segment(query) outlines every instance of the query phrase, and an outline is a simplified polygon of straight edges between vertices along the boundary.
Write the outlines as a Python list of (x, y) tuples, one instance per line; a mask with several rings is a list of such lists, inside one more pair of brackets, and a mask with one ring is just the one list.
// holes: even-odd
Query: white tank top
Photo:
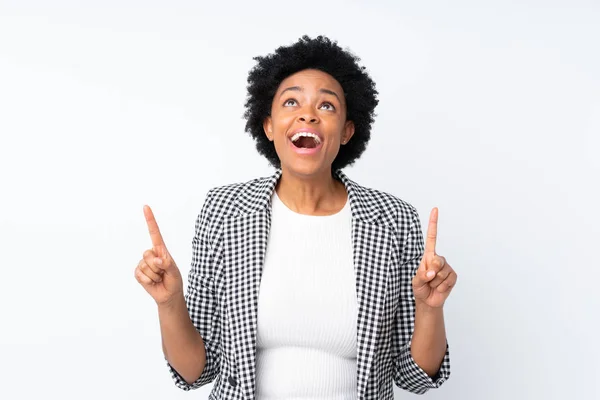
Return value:
[(326, 216), (315, 216), (299, 214), (291, 210), (273, 192), (271, 225), (259, 293), (257, 323), (256, 400), (340, 400), (357, 399), (357, 308), (356, 287), (351, 236), (351, 213), (349, 199), (338, 213)]

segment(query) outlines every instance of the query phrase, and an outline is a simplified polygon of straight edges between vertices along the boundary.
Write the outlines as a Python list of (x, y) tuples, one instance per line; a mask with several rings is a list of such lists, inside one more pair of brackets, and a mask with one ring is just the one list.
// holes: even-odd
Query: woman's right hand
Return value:
[(173, 259), (167, 249), (151, 209), (147, 204), (144, 208), (144, 213), (152, 243), (152, 248), (145, 251), (142, 258), (135, 269), (135, 278), (152, 297), (158, 305), (167, 305), (175, 299), (183, 296), (183, 282), (181, 274)]

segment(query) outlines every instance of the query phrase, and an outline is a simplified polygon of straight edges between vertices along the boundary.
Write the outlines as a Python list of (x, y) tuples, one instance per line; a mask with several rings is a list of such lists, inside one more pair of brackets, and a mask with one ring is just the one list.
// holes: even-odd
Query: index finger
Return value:
[(435, 254), (435, 249), (437, 237), (438, 212), (437, 207), (435, 207), (431, 210), (429, 222), (425, 246), (425, 253), (431, 253)]
[(164, 248), (165, 246), (163, 239), (156, 221), (151, 209), (148, 205), (144, 205), (144, 214), (147, 224), (153, 246), (155, 250), (158, 248)]

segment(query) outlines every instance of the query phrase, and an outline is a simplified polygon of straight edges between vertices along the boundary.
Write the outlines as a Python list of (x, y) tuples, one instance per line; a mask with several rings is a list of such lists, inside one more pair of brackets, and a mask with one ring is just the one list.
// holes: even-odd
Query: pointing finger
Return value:
[(429, 222), (425, 246), (425, 253), (431, 253), (435, 254), (435, 249), (437, 237), (438, 212), (437, 207), (434, 207), (431, 212)]
[(163, 239), (156, 221), (152, 211), (149, 206), (145, 205), (144, 208), (144, 213), (150, 235), (153, 247), (156, 251), (160, 252), (166, 248)]

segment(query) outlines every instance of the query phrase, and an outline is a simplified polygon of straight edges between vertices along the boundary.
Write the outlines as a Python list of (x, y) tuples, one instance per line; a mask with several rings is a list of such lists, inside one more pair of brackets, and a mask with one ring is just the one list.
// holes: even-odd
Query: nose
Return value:
[(301, 122), (318, 123), (319, 119), (312, 109), (308, 109), (303, 111), (302, 111), (298, 117), (298, 121)]

